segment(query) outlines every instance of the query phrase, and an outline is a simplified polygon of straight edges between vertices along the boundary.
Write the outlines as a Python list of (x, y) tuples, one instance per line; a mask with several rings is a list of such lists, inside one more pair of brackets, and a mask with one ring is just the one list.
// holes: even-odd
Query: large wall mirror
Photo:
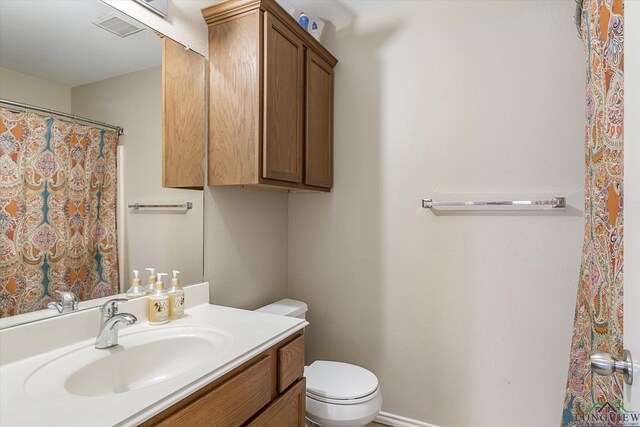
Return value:
[[(144, 285), (148, 279), (144, 268), (153, 267), (158, 272), (180, 271), (183, 286), (203, 280), (203, 192), (199, 190), (162, 188), (162, 115), (162, 36), (98, 0), (29, 0), (2, 0), (0, 4), (0, 186), (0, 328), (59, 314), (52, 304), (60, 300), (59, 291), (72, 291), (80, 300), (80, 309), (94, 307), (107, 297), (124, 292), (130, 286), (133, 270), (139, 270)], [(129, 208), (135, 204), (161, 206), (149, 208)]]

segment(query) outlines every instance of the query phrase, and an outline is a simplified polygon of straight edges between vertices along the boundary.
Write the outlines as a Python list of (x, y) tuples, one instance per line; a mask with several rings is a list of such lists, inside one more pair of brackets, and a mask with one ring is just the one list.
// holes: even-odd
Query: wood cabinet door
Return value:
[(305, 423), (306, 405), (305, 406), (306, 392), (306, 383), (304, 378), (302, 378), (288, 389), (285, 393), (272, 402), (269, 406), (248, 424), (248, 427), (304, 427)]
[(299, 183), (302, 182), (303, 154), (303, 124), (304, 46), (301, 39), (297, 36), (269, 12), (265, 12), (264, 39), (264, 93), (263, 116), (263, 153), (262, 174), (263, 178)]
[(234, 427), (240, 426), (269, 403), (271, 399), (272, 379), (271, 365), (272, 361), (270, 356), (265, 356), (252, 366), (246, 369), (206, 394), (196, 399), (176, 412), (152, 425), (161, 427), (183, 426)]
[(306, 70), (306, 137), (305, 160), (305, 184), (314, 186), (331, 188), (333, 181), (333, 68), (326, 61), (309, 49), (307, 53)]
[(164, 36), (162, 42), (162, 86), (163, 108), (162, 125), (163, 157), (162, 167), (163, 175), (163, 188), (185, 188), (202, 189), (204, 185), (205, 110), (205, 58)]
[(278, 393), (281, 393), (297, 380), (303, 377), (304, 371), (304, 336), (301, 335), (277, 350), (277, 368), (278, 372), (277, 379), (277, 387)]
[(209, 120), (208, 185), (223, 185), (256, 184), (259, 179), (260, 128), (261, 124), (260, 114), (261, 106), (260, 82), (261, 20), (262, 16), (258, 10), (209, 27)]

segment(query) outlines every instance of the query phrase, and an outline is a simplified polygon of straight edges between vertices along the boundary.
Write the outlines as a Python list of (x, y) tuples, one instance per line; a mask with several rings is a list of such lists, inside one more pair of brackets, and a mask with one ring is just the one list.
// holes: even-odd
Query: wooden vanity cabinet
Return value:
[(258, 427), (266, 426), (281, 427), (303, 427), (305, 418), (306, 383), (303, 376), (304, 368), (304, 336), (302, 331), (289, 337), (208, 385), (145, 422), (141, 426), (196, 426), (229, 427), (247, 426)]
[(300, 427), (305, 425), (305, 410), (306, 388), (305, 380), (303, 378), (290, 387), (284, 394), (276, 399), (262, 412), (247, 424), (250, 427)]
[(269, 189), (315, 191), (329, 191), (332, 186), (333, 140), (333, 70), (338, 60), (307, 32), (274, 0), (229, 0), (203, 10), (203, 15), (209, 27), (209, 120), (208, 185), (238, 185)]

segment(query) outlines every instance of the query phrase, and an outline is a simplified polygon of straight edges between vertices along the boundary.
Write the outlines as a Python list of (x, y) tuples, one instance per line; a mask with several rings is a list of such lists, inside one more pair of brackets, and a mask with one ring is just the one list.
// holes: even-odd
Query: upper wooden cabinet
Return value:
[(285, 190), (329, 191), (332, 186), (333, 134), (333, 69), (338, 61), (273, 0), (230, 0), (202, 10), (209, 29), (209, 122), (208, 185), (236, 185)]
[(163, 135), (163, 160), (162, 165), (163, 187), (174, 188), (202, 189), (204, 185), (204, 152), (205, 130), (205, 58), (166, 37), (162, 37), (162, 57)]

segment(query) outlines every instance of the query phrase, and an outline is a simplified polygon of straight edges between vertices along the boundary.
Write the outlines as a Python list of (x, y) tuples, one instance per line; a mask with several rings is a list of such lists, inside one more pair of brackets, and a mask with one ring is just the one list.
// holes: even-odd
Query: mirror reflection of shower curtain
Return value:
[(117, 197), (117, 131), (106, 130), (69, 122), (28, 112), (15, 113), (0, 107), (0, 317), (23, 313), (45, 308), (50, 301), (57, 300), (56, 290), (70, 290), (83, 300), (113, 295), (118, 292), (118, 253), (116, 217)]

